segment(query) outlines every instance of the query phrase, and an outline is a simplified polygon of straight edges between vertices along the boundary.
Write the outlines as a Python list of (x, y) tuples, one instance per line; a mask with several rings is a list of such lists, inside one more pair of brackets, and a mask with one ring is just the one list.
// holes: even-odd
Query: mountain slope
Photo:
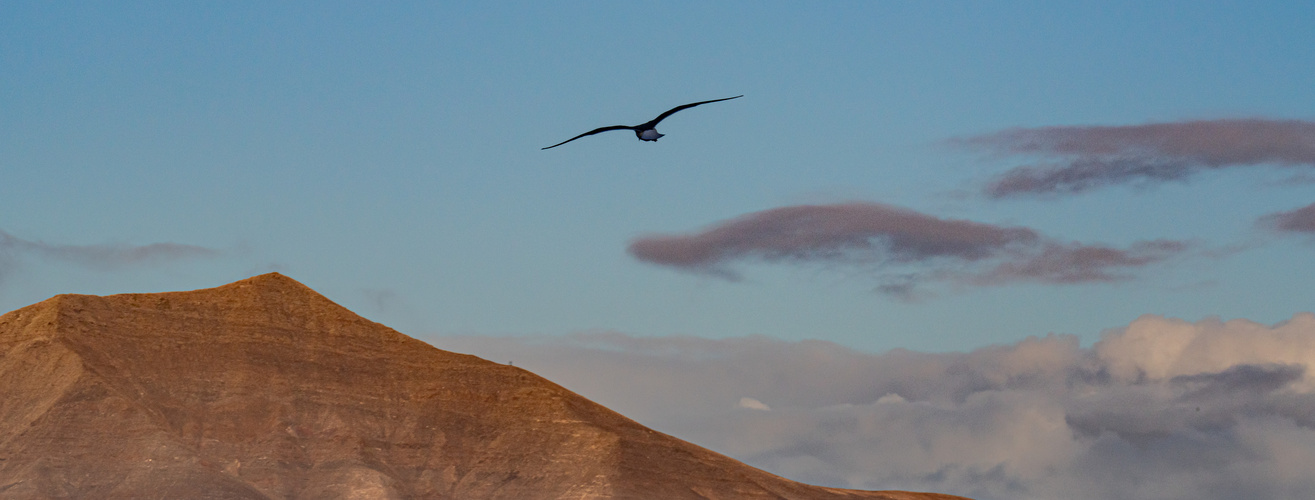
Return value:
[(0, 498), (211, 498), (215, 499), (352, 498), (484, 498), (841, 499), (940, 500), (958, 497), (907, 492), (867, 492), (821, 488), (790, 481), (645, 427), (525, 370), (439, 349), (358, 316), (288, 277), (270, 273), (216, 288), (187, 292), (106, 296), (64, 295), (0, 316)]

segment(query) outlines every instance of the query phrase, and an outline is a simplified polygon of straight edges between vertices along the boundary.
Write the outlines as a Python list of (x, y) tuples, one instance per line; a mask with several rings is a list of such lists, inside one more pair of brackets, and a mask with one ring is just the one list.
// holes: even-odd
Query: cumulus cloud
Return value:
[(1129, 278), (1128, 271), (1157, 263), (1189, 250), (1187, 242), (1163, 240), (1137, 243), (1126, 249), (1055, 241), (1025, 227), (1002, 226), (957, 219), (944, 219), (885, 204), (856, 202), (839, 204), (786, 206), (747, 214), (692, 234), (643, 236), (631, 242), (628, 252), (642, 261), (736, 280), (740, 276), (727, 266), (735, 261), (756, 260), (770, 262), (835, 262), (902, 270), (885, 273), (877, 291), (900, 297), (914, 297), (920, 293), (919, 284), (928, 280), (963, 285), (989, 286), (1024, 281), (1057, 284), (1116, 281)]
[(1012, 129), (990, 134), (953, 140), (956, 144), (1007, 156), (1036, 157), (1037, 163), (1014, 167), (985, 187), (987, 196), (998, 198), (1035, 194), (1075, 193), (1113, 185), (1132, 183), (1154, 183), (1186, 179), (1204, 170), (1261, 165), (1315, 167), (1315, 122), (1291, 120), (1241, 119), (1223, 119), (1120, 126), (1068, 126)]
[(134, 265), (143, 265), (192, 258), (217, 256), (218, 251), (198, 246), (172, 243), (158, 243), (140, 246), (121, 244), (83, 245), (64, 245), (25, 240), (0, 230), (0, 281), (15, 268), (23, 257), (34, 257), (51, 261), (73, 264), (97, 270), (111, 270)]
[(440, 337), (435, 346), (494, 359), (509, 359), (647, 425), (793, 479), (839, 487), (936, 491), (986, 500), (1071, 499), (1075, 500), (1289, 498), (1315, 498), (1315, 478), (1309, 472), (1315, 451), (1315, 315), (1305, 312), (1277, 325), (1210, 319), (1194, 322), (1148, 315), (1106, 334), (1095, 344), (1084, 348), (1075, 336), (1051, 335), (959, 353), (861, 352), (825, 341), (789, 342), (760, 337), (713, 340), (688, 337), (641, 338), (608, 331), (561, 337)]
[(1271, 214), (1260, 218), (1260, 224), (1280, 232), (1315, 234), (1315, 203), (1290, 211)]

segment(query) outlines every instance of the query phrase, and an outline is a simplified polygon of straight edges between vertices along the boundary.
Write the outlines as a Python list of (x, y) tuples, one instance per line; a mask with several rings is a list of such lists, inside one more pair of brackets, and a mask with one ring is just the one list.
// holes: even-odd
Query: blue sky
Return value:
[[(248, 2), (8, 2), (0, 3), (0, 311), (12, 310), (63, 293), (109, 294), (206, 288), (277, 270), (369, 318), (441, 347), (524, 366), (644, 423), (790, 478), (831, 486), (930, 490), (990, 499), (1310, 498), (1315, 488), (1304, 465), (1315, 459), (1315, 305), (1315, 5), (1308, 2), (482, 2), (478, 3)], [(678, 104), (741, 95), (745, 97), (683, 111), (662, 122), (656, 144), (615, 131), (540, 150), (598, 126), (641, 123)]]
[[(980, 185), (1027, 160), (967, 149), (948, 142), (1020, 127), (1105, 126), (1235, 118), (1310, 120), (1315, 112), (1314, 8), (1302, 2), (675, 3), (403, 3), (383, 6), (357, 3), (6, 2), (0, 10), (0, 231), (49, 248), (120, 249), (163, 243), (214, 250), (97, 264), (10, 245), (0, 280), (0, 306), (7, 311), (64, 292), (104, 294), (208, 287), (276, 269), (369, 317), (420, 338), (446, 334), (531, 335), (613, 330), (641, 336), (685, 335), (718, 338), (760, 334), (788, 340), (824, 339), (863, 350), (960, 350), (1053, 332), (1075, 334), (1088, 341), (1145, 313), (1197, 320), (1214, 315), (1272, 323), (1308, 309), (1315, 248), (1299, 235), (1278, 237), (1256, 228), (1255, 219), (1315, 202), (1315, 184), (1287, 181), (1311, 166), (1227, 169), (1154, 185), (1119, 185), (1070, 195), (994, 200), (979, 194)], [(689, 233), (773, 207), (858, 201), (887, 204), (940, 218), (1031, 228), (1056, 241), (1121, 246), (1152, 239), (1192, 240), (1203, 251), (1246, 247), (1222, 256), (1191, 255), (1136, 270), (1119, 283), (1022, 283), (951, 290), (912, 304), (874, 292), (885, 269), (836, 262), (740, 262), (738, 282), (639, 261), (625, 250), (642, 235)], [(661, 123), (662, 141), (642, 144), (625, 133), (600, 134), (546, 152), (539, 149), (601, 125), (640, 123), (677, 104), (743, 94), (744, 98), (687, 110)]]

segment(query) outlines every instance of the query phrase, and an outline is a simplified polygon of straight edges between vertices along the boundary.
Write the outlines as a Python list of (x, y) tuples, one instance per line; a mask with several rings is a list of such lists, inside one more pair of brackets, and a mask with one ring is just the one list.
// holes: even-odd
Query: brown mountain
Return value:
[(0, 498), (100, 498), (219, 499), (326, 498), (587, 499), (829, 499), (946, 500), (960, 497), (924, 493), (855, 491), (817, 487), (790, 481), (645, 427), (525, 370), (439, 349), (358, 316), (288, 277), (270, 273), (216, 288), (187, 292), (104, 296), (62, 295), (0, 316)]

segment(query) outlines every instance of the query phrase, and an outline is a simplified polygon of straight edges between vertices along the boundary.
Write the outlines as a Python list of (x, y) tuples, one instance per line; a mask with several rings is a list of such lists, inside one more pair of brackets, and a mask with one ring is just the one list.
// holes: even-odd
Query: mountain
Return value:
[(817, 487), (790, 481), (653, 430), (524, 370), (436, 348), (354, 314), (290, 278), (274, 273), (198, 291), (104, 296), (62, 295), (0, 316), (0, 498), (382, 499), (403, 498), (482, 499), (842, 499), (947, 500), (961, 498), (928, 493), (855, 491)]

